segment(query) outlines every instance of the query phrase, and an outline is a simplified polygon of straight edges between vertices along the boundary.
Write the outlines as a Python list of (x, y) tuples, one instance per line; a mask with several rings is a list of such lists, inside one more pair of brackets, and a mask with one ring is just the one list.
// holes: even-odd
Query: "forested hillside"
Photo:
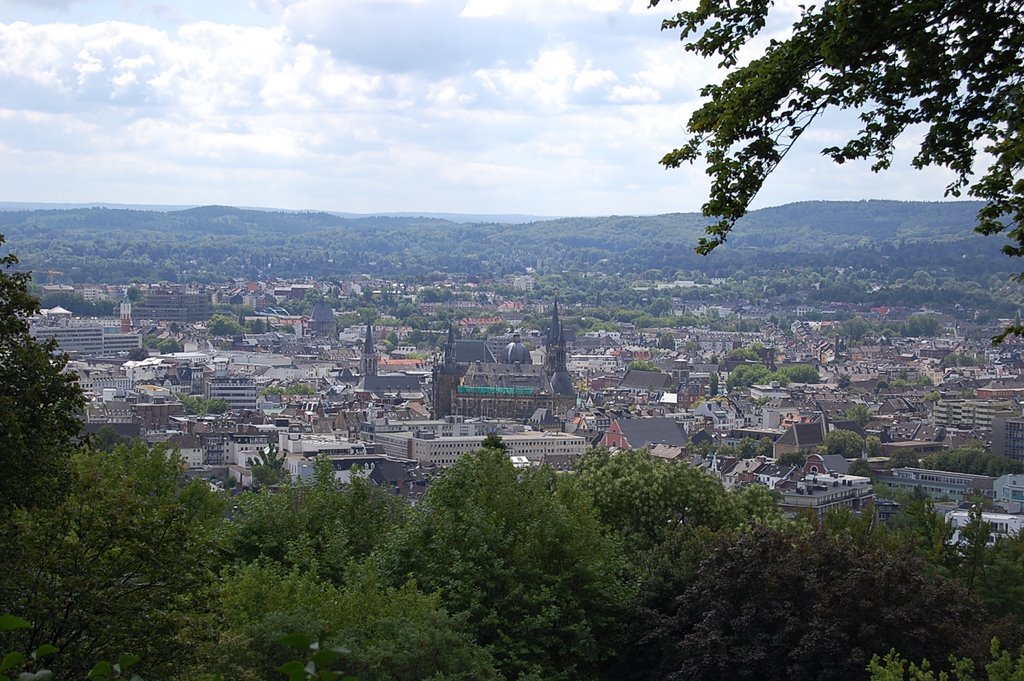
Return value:
[(27, 269), (62, 271), (67, 281), (124, 283), (131, 279), (214, 282), (230, 278), (329, 276), (359, 272), (394, 275), (421, 274), (436, 270), (491, 275), (523, 271), (528, 266), (551, 270), (585, 270), (619, 273), (658, 271), (667, 277), (682, 269), (722, 276), (736, 270), (831, 265), (886, 271), (894, 268), (957, 268), (1010, 273), (1016, 268), (1000, 251), (1002, 241), (972, 233), (978, 202), (914, 203), (872, 201), (864, 202), (809, 202), (756, 211), (739, 223), (727, 247), (703, 258), (692, 252), (707, 220), (695, 213), (641, 217), (620, 216), (560, 219), (521, 224), (464, 224), (433, 218), (401, 217), (347, 218), (325, 213), (293, 213), (209, 207), (170, 212), (109, 209), (105, 208), (0, 212), (0, 229)]

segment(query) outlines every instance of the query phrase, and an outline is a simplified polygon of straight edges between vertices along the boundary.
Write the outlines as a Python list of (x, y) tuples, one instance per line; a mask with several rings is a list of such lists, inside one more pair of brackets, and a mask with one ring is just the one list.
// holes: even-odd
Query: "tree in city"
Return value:
[(606, 449), (593, 449), (580, 460), (574, 483), (592, 499), (603, 525), (621, 537), (629, 553), (652, 548), (660, 544), (680, 526), (706, 527), (715, 530), (738, 526), (753, 520), (765, 522), (776, 518), (777, 510), (767, 494), (761, 507), (748, 502), (766, 489), (752, 486), (747, 497), (738, 492), (727, 492), (717, 478), (702, 469), (674, 462), (665, 462), (642, 450), (625, 451), (613, 455)]
[(838, 429), (830, 432), (826, 435), (825, 442), (826, 449), (828, 454), (838, 455), (844, 458), (851, 458), (860, 457), (865, 447), (864, 439), (855, 432), (847, 430)]
[(871, 417), (871, 413), (866, 405), (858, 403), (851, 406), (845, 413), (845, 418), (852, 420), (862, 427), (868, 423)]
[(260, 453), (259, 457), (250, 457), (246, 463), (251, 467), (254, 483), (262, 486), (279, 484), (286, 481), (288, 477), (288, 472), (285, 467), (285, 457), (280, 453), (277, 444), (271, 443)]
[[(720, 82), (702, 88), (706, 101), (688, 118), (689, 139), (661, 160), (667, 168), (695, 162), (704, 163), (713, 183), (703, 213), (716, 219), (696, 248), (704, 255), (725, 241), (767, 179), (814, 121), (829, 110), (857, 110), (861, 129), (846, 143), (821, 150), (837, 164), (867, 158), (876, 172), (890, 167), (897, 141), (911, 127), (923, 129), (923, 136), (911, 163), (915, 168), (944, 167), (954, 174), (944, 193), (955, 197), (965, 192), (984, 201), (975, 229), (985, 235), (1006, 232), (1011, 242), (1002, 249), (1010, 256), (1024, 255), (1024, 181), (1018, 178), (1024, 166), (1024, 57), (1024, 22), (1016, 0), (831, 0), (802, 6), (789, 36), (771, 39), (762, 47), (766, 28), (778, 22), (773, 2), (741, 3), (710, 0), (663, 21), (663, 29), (679, 31), (686, 50), (711, 59), (728, 72)], [(760, 55), (743, 65), (744, 49), (754, 45)]]

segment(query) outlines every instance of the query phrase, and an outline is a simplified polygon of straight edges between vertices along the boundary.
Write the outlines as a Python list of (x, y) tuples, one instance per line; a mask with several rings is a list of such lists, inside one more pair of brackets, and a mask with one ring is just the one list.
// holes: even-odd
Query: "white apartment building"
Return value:
[[(1012, 537), (1018, 535), (1024, 528), (1024, 515), (986, 512), (982, 512), (982, 520), (990, 525), (990, 544), (994, 543), (999, 537)], [(958, 509), (946, 513), (946, 520), (954, 530), (952, 541), (957, 544), (961, 539), (960, 532), (968, 523), (970, 519), (970, 510)]]

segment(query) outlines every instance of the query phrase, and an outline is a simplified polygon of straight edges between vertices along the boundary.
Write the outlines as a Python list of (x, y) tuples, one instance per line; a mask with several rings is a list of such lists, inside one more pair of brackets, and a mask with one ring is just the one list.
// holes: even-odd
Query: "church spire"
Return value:
[(559, 319), (558, 310), (557, 295), (554, 301), (551, 324), (546, 340), (545, 347), (544, 368), (545, 372), (549, 378), (553, 376), (556, 370), (556, 361), (557, 347), (559, 343), (559, 339), (562, 335), (562, 329)]
[(573, 385), (572, 379), (567, 369), (567, 353), (565, 340), (563, 331), (560, 328), (556, 345), (551, 349), (552, 353), (551, 370), (551, 385), (552, 391), (556, 394), (566, 396), (575, 396), (575, 389)]
[(456, 363), (455, 350), (455, 342), (453, 324), (449, 319), (448, 326), (447, 338), (444, 350), (443, 362), (445, 368), (449, 370), (453, 369)]
[(561, 325), (559, 320), (557, 296), (555, 296), (554, 301), (551, 325), (549, 331), (547, 338), (546, 346), (550, 348), (557, 345), (559, 337), (561, 334)]
[(373, 340), (373, 332), (371, 323), (368, 321), (366, 329), (366, 336), (363, 349), (362, 365), (361, 367), (363, 376), (373, 376), (377, 375), (377, 360), (376, 351)]

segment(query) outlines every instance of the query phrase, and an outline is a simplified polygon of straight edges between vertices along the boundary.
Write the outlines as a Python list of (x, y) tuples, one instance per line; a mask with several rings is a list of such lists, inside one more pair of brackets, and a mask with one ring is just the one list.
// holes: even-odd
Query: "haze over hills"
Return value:
[(287, 212), (212, 206), (167, 210), (92, 207), (39, 210), (6, 210), (0, 214), (0, 232), (27, 269), (54, 269), (73, 281), (127, 281), (134, 277), (178, 281), (215, 281), (230, 277), (282, 276), (331, 276), (341, 273), (420, 274), (436, 270), (492, 275), (520, 272), (528, 267), (625, 273), (657, 270), (667, 277), (679, 270), (694, 270), (722, 276), (743, 267), (755, 269), (831, 265), (883, 270), (892, 266), (980, 268), (990, 272), (1013, 272), (1016, 264), (1001, 253), (1002, 238), (983, 238), (972, 231), (980, 202), (925, 202), (863, 201), (857, 202), (805, 202), (754, 211), (737, 225), (728, 243), (705, 258), (692, 252), (708, 220), (697, 213), (544, 219), (526, 222), (460, 221), (453, 216), (347, 216), (322, 212)]
[[(238, 210), (259, 211), (278, 213), (296, 213), (323, 212), (345, 218), (378, 217), (425, 217), (442, 219), (458, 223), (509, 223), (514, 224), (544, 220), (556, 219), (556, 216), (540, 216), (524, 214), (480, 214), (417, 212), (391, 212), (357, 213), (341, 211), (310, 211), (251, 206), (238, 206)], [(166, 204), (123, 204), (104, 202), (84, 203), (0, 202), (0, 211), (71, 210), (77, 209), (100, 208), (123, 210), (162, 212), (176, 212), (201, 207), (197, 204), (181, 205)]]

